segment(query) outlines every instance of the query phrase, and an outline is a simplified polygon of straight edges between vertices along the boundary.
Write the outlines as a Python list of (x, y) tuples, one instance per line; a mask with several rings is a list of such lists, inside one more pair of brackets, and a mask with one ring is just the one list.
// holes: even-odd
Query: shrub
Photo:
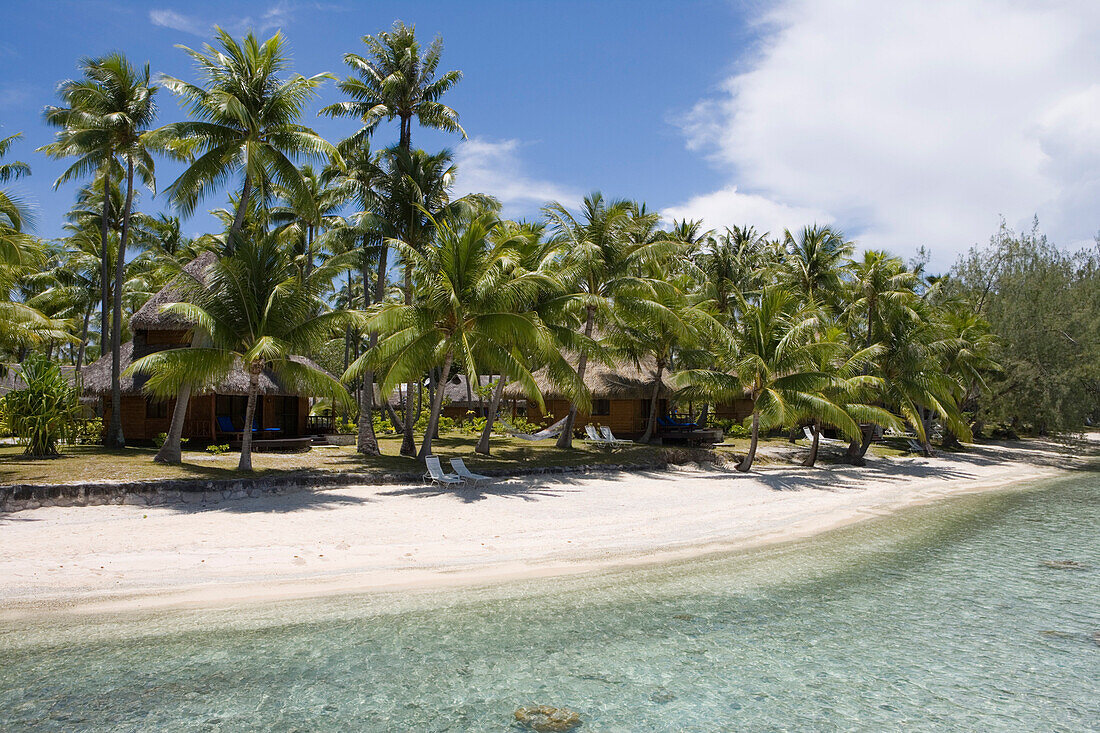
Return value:
[(732, 419), (715, 419), (712, 423), (723, 430), (724, 435), (734, 438), (748, 438), (751, 434), (751, 430), (742, 423)]
[[(162, 432), (157, 434), (152, 440), (157, 448), (161, 448), (167, 439), (167, 434)], [(185, 438), (180, 438), (180, 449), (188, 443), (189, 439)], [(103, 424), (100, 419), (100, 424)]]
[(21, 375), (26, 388), (10, 391), (4, 398), (4, 405), (10, 429), (21, 441), (25, 441), (27, 455), (38, 456), (58, 455), (60, 441), (73, 435), (75, 422), (79, 411), (79, 402), (76, 390), (63, 375), (58, 365), (52, 363), (43, 355), (33, 354), (21, 364)]
[(86, 445), (99, 444), (102, 442), (104, 427), (102, 418), (95, 417), (77, 420), (74, 427), (75, 432), (73, 436), (78, 444)]
[(213, 444), (206, 447), (206, 452), (218, 456), (228, 452), (231, 447), (227, 444)]

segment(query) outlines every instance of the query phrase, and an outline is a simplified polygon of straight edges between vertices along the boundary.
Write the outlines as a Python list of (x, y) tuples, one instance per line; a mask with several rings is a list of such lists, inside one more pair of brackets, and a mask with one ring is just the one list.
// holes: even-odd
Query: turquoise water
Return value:
[[(430, 594), (375, 595), (237, 609), (78, 619), (0, 626), (0, 730), (231, 730), (507, 731), (517, 705), (565, 705), (582, 713), (585, 731), (862, 730), (1086, 731), (1100, 728), (1100, 617), (1100, 474), (1089, 473), (1027, 490), (949, 500), (782, 547), (649, 569)], [(1042, 563), (1065, 558), (1090, 564), (1086, 571), (1053, 570)]]

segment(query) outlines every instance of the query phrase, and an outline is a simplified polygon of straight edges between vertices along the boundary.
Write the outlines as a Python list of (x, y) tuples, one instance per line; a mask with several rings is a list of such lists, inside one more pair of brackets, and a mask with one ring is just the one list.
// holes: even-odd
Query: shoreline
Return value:
[(839, 465), (818, 468), (772, 467), (746, 474), (715, 467), (675, 468), (615, 474), (525, 476), (482, 488), (448, 491), (418, 486), (370, 485), (232, 501), (210, 506), (136, 506), (50, 507), (24, 511), (0, 520), (0, 619), (11, 620), (45, 614), (92, 614), (196, 608), (219, 608), (348, 594), (422, 591), (583, 574), (702, 558), (794, 541), (953, 496), (1004, 489), (1064, 475), (1088, 464), (1057, 445), (1037, 441), (1005, 447), (987, 445), (933, 458), (872, 458), (864, 468)]

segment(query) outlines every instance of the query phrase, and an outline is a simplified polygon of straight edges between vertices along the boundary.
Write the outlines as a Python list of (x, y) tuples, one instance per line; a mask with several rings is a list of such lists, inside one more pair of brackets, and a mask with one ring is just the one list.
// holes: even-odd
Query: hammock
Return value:
[(539, 441), (554, 437), (560, 434), (563, 430), (566, 422), (568, 418), (563, 418), (550, 426), (534, 434), (526, 434), (520, 432), (506, 421), (498, 417), (498, 422), (504, 426), (506, 432), (513, 437), (531, 441)]

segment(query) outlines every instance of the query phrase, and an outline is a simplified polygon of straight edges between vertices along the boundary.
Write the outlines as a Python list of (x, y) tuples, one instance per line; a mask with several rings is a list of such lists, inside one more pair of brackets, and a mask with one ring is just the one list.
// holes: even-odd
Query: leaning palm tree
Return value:
[(736, 348), (727, 372), (714, 370), (686, 370), (676, 375), (685, 395), (721, 400), (748, 397), (753, 403), (750, 449), (736, 469), (743, 472), (750, 470), (755, 457), (760, 431), (787, 424), (800, 414), (811, 411), (849, 436), (858, 436), (858, 426), (842, 408), (822, 395), (821, 389), (828, 381), (827, 375), (812, 368), (809, 350), (816, 319), (803, 310), (795, 293), (778, 286), (769, 286), (762, 289), (758, 302), (741, 304), (742, 318), (732, 335)]
[(360, 118), (363, 128), (352, 138), (358, 145), (369, 136), (381, 120), (400, 120), (399, 147), (407, 151), (411, 150), (412, 119), (416, 119), (421, 126), (466, 135), (458, 120), (458, 113), (438, 100), (462, 79), (462, 71), (453, 70), (436, 77), (443, 47), (442, 39), (437, 37), (423, 54), (415, 35), (415, 28), (397, 21), (391, 31), (361, 37), (369, 52), (366, 57), (351, 53), (345, 54), (344, 61), (356, 74), (338, 83), (338, 88), (352, 99), (325, 107), (320, 113), (333, 117), (347, 116)]
[(222, 28), (217, 28), (217, 47), (206, 44), (201, 52), (181, 46), (194, 60), (204, 85), (200, 86), (165, 75), (160, 81), (186, 105), (192, 119), (166, 125), (149, 134), (149, 145), (192, 157), (193, 162), (166, 190), (172, 201), (184, 214), (190, 214), (207, 193), (236, 174), (243, 178), (230, 233), (240, 232), (254, 191), (266, 196), (273, 182), (296, 196), (308, 196), (307, 185), (301, 170), (291, 161), (300, 157), (327, 157), (339, 161), (339, 151), (312, 130), (298, 123), (306, 104), (316, 96), (318, 88), (331, 74), (319, 74), (308, 78), (297, 74), (285, 80), (280, 76), (289, 62), (285, 39), (281, 32), (261, 43), (250, 32), (240, 43)]
[[(517, 272), (509, 266), (517, 255), (511, 239), (494, 237), (500, 223), (495, 214), (486, 212), (470, 217), (455, 217), (434, 222), (436, 246), (422, 250), (400, 240), (391, 240), (391, 244), (415, 266), (420, 278), (420, 297), (413, 303), (386, 303), (369, 322), (368, 329), (379, 332), (379, 343), (351, 366), (344, 376), (345, 380), (358, 377), (369, 368), (379, 372), (382, 395), (389, 394), (399, 383), (411, 381), (433, 368), (439, 368), (444, 383), (457, 357), (471, 374), (478, 374), (478, 363), (488, 362), (520, 384), (530, 399), (543, 406), (541, 395), (526, 362), (516, 356), (517, 347), (535, 346), (542, 340), (540, 319), (531, 311), (519, 312), (541, 288), (551, 285), (541, 273)], [(442, 405), (443, 388), (436, 389), (418, 457), (430, 455)]]
[(254, 239), (236, 237), (232, 254), (217, 259), (200, 275), (180, 273), (189, 302), (168, 304), (164, 308), (192, 324), (210, 346), (179, 348), (158, 352), (134, 361), (130, 371), (150, 375), (145, 388), (157, 397), (177, 396), (183, 385), (213, 386), (234, 370), (244, 370), (248, 377), (248, 394), (239, 470), (251, 470), (252, 430), (260, 375), (269, 370), (283, 383), (300, 391), (346, 403), (350, 399), (340, 382), (301, 357), (318, 349), (331, 335), (356, 322), (359, 316), (352, 311), (329, 311), (316, 315), (324, 303), (324, 295), (334, 275), (348, 267), (336, 257), (304, 276), (293, 257), (273, 234)]
[(112, 369), (111, 414), (105, 438), (105, 446), (118, 449), (126, 445), (121, 423), (121, 365), (122, 285), (125, 278), (125, 254), (131, 227), (135, 172), (151, 189), (154, 184), (154, 162), (142, 138), (155, 119), (157, 110), (154, 98), (158, 88), (151, 83), (149, 64), (138, 70), (120, 53), (82, 61), (83, 79), (64, 82), (58, 92), (68, 106), (47, 108), (46, 121), (60, 128), (56, 140), (43, 149), (54, 157), (79, 157), (57, 182), (96, 168), (107, 174), (116, 160), (125, 165), (126, 193), (114, 277), (114, 297), (111, 330)]

